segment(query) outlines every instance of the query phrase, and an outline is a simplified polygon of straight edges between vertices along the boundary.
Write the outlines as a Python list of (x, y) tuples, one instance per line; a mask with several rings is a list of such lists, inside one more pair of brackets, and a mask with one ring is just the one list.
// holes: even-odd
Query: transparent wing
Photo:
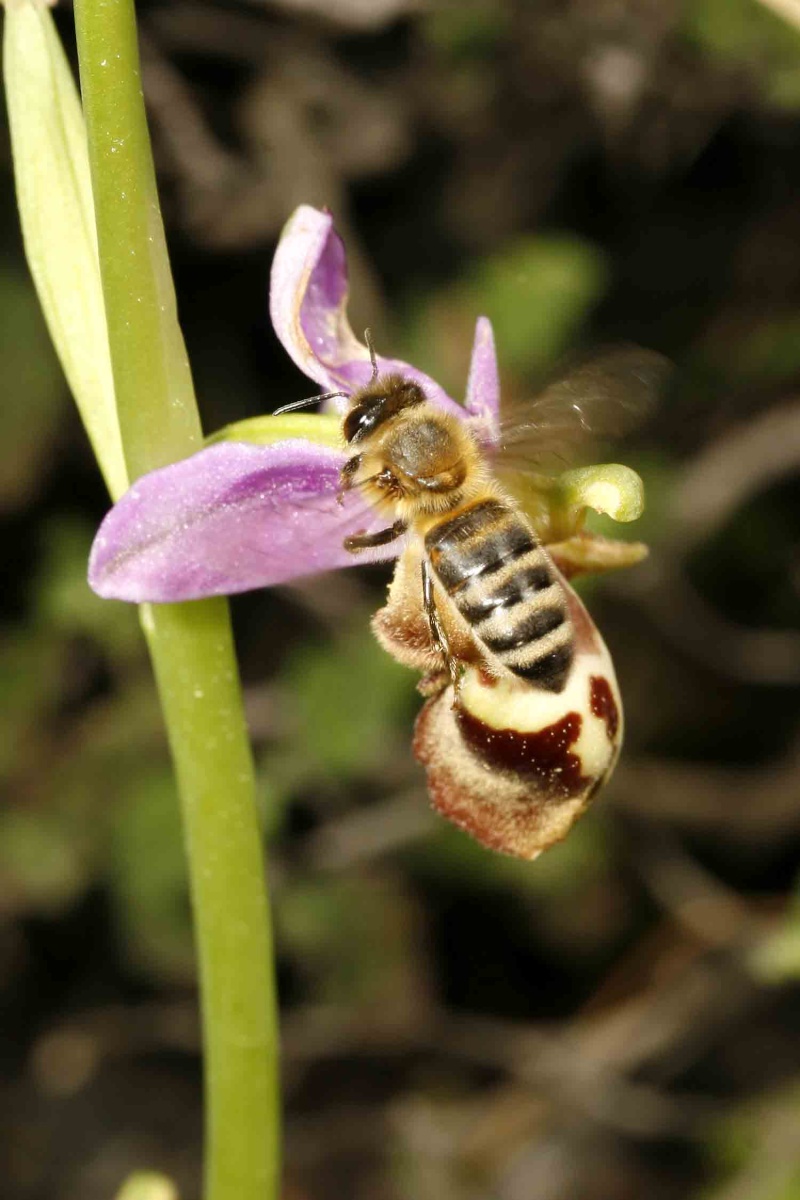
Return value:
[(533, 400), (513, 406), (501, 417), (495, 463), (497, 471), (545, 473), (562, 470), (590, 454), (599, 444), (616, 440), (641, 424), (652, 412), (670, 374), (670, 363), (663, 355), (634, 346), (624, 345), (601, 351), (549, 382)]

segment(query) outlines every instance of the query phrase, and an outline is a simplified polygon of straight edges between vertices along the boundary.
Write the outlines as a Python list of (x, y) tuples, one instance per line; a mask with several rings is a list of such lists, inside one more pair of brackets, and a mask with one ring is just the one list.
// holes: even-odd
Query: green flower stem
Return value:
[[(222, 600), (143, 608), (142, 612), (177, 773), (183, 813), (197, 932), (204, 1031), (207, 1109), (206, 1200), (269, 1200), (278, 1193), (278, 1111), (276, 1018), (269, 914), (254, 794), (254, 775), (243, 712), (227, 607)], [(203, 444), (190, 373), (178, 324), (141, 91), (133, 0), (76, 0), (75, 9), (84, 109), (86, 117), (101, 272), (119, 420), (126, 464), (131, 478), (189, 454)]]

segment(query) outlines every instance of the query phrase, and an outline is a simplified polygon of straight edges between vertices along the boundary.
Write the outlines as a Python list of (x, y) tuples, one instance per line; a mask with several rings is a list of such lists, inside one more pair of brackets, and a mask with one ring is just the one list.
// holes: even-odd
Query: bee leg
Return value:
[(352, 488), (355, 476), (362, 462), (362, 455), (354, 455), (346, 461), (340, 472), (339, 481), (339, 486), (337, 492), (337, 503), (341, 506), (344, 500), (344, 493)]
[(441, 653), (453, 684), (454, 692), (454, 704), (458, 696), (461, 674), (457, 660), (452, 655), (446, 633), (441, 623), (436, 607), (433, 584), (433, 580), (428, 562), (423, 559), (421, 566), (423, 597), (423, 604), (429, 622), (432, 640), (437, 650)]
[(385, 545), (393, 541), (407, 531), (407, 522), (398, 519), (392, 526), (372, 533), (357, 534), (346, 537), (343, 544), (346, 550), (355, 553), (363, 549)]

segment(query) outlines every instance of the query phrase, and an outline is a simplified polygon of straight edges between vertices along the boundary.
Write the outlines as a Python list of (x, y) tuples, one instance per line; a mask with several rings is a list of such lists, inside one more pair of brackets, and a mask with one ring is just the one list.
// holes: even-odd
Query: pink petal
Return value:
[(284, 227), (272, 264), (270, 294), (270, 314), (277, 336), (297, 366), (326, 390), (334, 390), (341, 382), (331, 372), (340, 362), (349, 362), (353, 370), (361, 364), (364, 381), (369, 377), (369, 357), (367, 349), (356, 341), (346, 315), (348, 289), (344, 245), (334, 230), (332, 215), (303, 204), (297, 209)]
[(335, 450), (299, 438), (269, 444), (223, 443), (140, 478), (106, 516), (94, 541), (89, 566), (89, 584), (101, 596), (135, 602), (174, 602), (242, 591), (287, 582), (297, 577), (342, 566), (394, 557), (401, 542), (354, 556), (343, 549), (343, 537), (360, 530), (381, 528), (387, 521), (368, 509), (356, 492), (346, 494), (344, 507), (336, 503), (339, 472), (346, 456)]
[(477, 321), (466, 391), (465, 405), (470, 416), (479, 419), (488, 434), (495, 428), (499, 419), (500, 397), (499, 375), (493, 331), (490, 319), (480, 316)]
[[(304, 205), (297, 209), (285, 227), (275, 254), (271, 276), (270, 309), (273, 324), (280, 341), (298, 367), (325, 390), (343, 389), (349, 393), (367, 383), (372, 373), (368, 350), (354, 335), (347, 317), (348, 286), (345, 251), (330, 214)], [(461, 417), (465, 416), (463, 408), (448, 396), (429, 376), (403, 361), (377, 355), (380, 373), (398, 372), (420, 383), (429, 399)], [(337, 406), (341, 412), (348, 406), (344, 401)]]

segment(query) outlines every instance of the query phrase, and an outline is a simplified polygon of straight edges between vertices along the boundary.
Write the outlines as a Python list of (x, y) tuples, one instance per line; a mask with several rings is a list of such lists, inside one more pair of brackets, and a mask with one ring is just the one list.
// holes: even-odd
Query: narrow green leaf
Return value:
[(41, 0), (7, 0), (4, 39), (4, 72), (19, 212), (28, 262), (50, 333), (111, 495), (117, 498), (128, 486), (117, 416), (103, 296), (99, 270), (86, 135), (77, 89), (50, 14)]

